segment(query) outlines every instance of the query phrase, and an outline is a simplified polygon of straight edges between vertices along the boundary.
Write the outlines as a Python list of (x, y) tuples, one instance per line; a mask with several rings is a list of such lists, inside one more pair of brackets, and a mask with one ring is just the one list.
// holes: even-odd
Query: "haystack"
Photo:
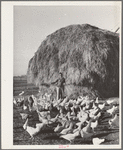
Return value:
[(119, 95), (119, 34), (115, 33), (92, 26), (88, 24), (83, 24), (81, 25), (71, 25), (60, 29), (48, 36), (46, 38), (41, 44), (38, 49), (34, 56), (30, 59), (27, 74), (28, 82), (34, 83), (41, 88), (40, 89), (45, 91), (50, 90), (54, 91), (56, 86), (50, 86), (46, 85), (54, 81), (58, 78), (58, 72), (62, 72), (64, 77), (66, 81), (65, 90), (66, 95), (88, 95), (96, 97), (97, 95), (105, 98)]

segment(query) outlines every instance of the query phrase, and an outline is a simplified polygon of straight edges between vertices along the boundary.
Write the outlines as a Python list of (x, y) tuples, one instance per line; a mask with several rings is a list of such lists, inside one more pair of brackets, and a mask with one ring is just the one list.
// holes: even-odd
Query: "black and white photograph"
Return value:
[[(110, 148), (121, 148), (121, 1), (93, 1), (89, 2), (79, 1), (58, 2), (54, 1), (46, 2), (35, 2), (19, 1), (2, 2), (3, 21), (2, 24), (2, 55), (3, 61), (2, 70), (2, 82), (3, 86), (2, 91), (3, 96), (2, 101), (2, 148), (12, 148), (23, 149), (27, 148), (44, 149), (73, 149), (102, 148), (107, 149), (107, 145)], [(8, 145), (4, 143), (9, 143)]]

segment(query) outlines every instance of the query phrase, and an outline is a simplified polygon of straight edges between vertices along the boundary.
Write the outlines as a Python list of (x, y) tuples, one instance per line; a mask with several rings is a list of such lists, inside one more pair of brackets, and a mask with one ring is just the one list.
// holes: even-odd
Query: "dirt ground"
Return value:
[[(42, 129), (38, 135), (36, 135), (34, 140), (33, 141), (30, 139), (30, 135), (23, 129), (23, 125), (25, 121), (24, 119), (23, 121), (20, 115), (20, 112), (24, 112), (22, 108), (23, 107), (15, 107), (14, 105), (13, 110), (13, 144), (16, 145), (66, 145), (70, 144), (70, 142), (66, 140), (59, 137), (59, 134), (54, 132), (54, 128), (58, 125), (55, 123), (50, 126), (42, 128)], [(114, 145), (119, 144), (119, 127), (117, 127), (109, 128), (108, 121), (108, 120), (112, 117), (105, 113), (103, 113), (101, 119), (99, 120), (99, 124), (97, 128), (96, 130), (95, 128), (95, 133), (92, 138), (96, 137), (101, 138), (105, 138), (105, 142), (101, 144), (105, 145), (116, 144)], [(91, 138), (85, 139), (80, 138), (82, 137), (76, 137), (73, 143), (71, 144), (78, 145), (83, 145), (87, 144), (88, 145), (92, 144), (92, 140)], [(29, 126), (35, 127), (35, 123), (39, 123), (37, 112), (34, 112), (29, 114), (33, 115), (31, 116), (33, 117), (29, 119)], [(113, 107), (110, 105), (111, 106), (106, 106), (109, 108)], [(28, 112), (26, 113), (29, 113), (29, 111), (27, 110)]]

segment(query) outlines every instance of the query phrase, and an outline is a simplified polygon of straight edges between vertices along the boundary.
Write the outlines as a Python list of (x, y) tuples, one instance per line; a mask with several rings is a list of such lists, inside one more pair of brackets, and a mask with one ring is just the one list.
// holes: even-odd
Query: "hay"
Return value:
[[(66, 94), (69, 95), (73, 89), (78, 89), (79, 86), (78, 94), (81, 90), (81, 89), (86, 87), (88, 90), (91, 89), (90, 91), (98, 91), (102, 97), (118, 96), (119, 92), (119, 46), (119, 38), (118, 34), (104, 30), (98, 28), (87, 24), (81, 25), (71, 25), (60, 29), (48, 36), (41, 44), (37, 51), (33, 57), (29, 62), (27, 74), (28, 82), (32, 82), (41, 87), (41, 83), (50, 83), (56, 80), (59, 71), (62, 72), (66, 80)], [(67, 88), (68, 85), (72, 85), (71, 88)]]

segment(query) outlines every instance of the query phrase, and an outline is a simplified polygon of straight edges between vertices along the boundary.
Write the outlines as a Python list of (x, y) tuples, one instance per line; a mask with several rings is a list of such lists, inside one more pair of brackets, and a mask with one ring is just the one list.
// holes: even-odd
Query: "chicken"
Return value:
[(106, 112), (110, 114), (111, 115), (117, 110), (117, 106), (112, 105), (114, 106), (112, 108), (107, 110)]
[(83, 122), (87, 120), (89, 116), (88, 113), (84, 112), (81, 108), (80, 106), (80, 111), (77, 115), (77, 116), (79, 120), (79, 121), (83, 121)]
[(98, 96), (95, 101), (96, 104), (100, 103), (99, 102)]
[(110, 119), (109, 121), (109, 125), (111, 126), (115, 125), (113, 126), (119, 126), (119, 119), (116, 113), (114, 117), (115, 118)]
[(27, 106), (25, 105), (23, 105), (23, 109), (26, 110), (27, 108)]
[(98, 121), (96, 120), (95, 122), (91, 122), (91, 127), (93, 131), (94, 131), (94, 130), (98, 125)]
[(119, 98), (112, 98), (114, 99), (111, 98), (107, 100), (106, 103), (106, 104), (110, 105), (111, 104), (119, 104)]
[(48, 125), (49, 123), (48, 119), (41, 117), (43, 116), (39, 113), (41, 112), (38, 112), (39, 120), (40, 121), (45, 124)]
[(78, 105), (83, 101), (83, 97), (81, 96), (79, 96), (76, 102), (77, 106)]
[(97, 105), (94, 101), (92, 107), (93, 109), (97, 109)]
[(18, 95), (20, 96), (24, 94), (24, 91), (23, 91)]
[(65, 106), (65, 104), (68, 100), (68, 97), (66, 97), (60, 104), (60, 106)]
[(28, 117), (24, 125), (23, 126), (24, 129), (28, 132), (31, 137), (31, 139), (34, 139), (34, 136), (38, 133), (39, 133), (41, 129), (44, 125), (43, 123), (39, 124), (36, 124), (36, 128), (35, 128), (28, 126)]
[(93, 117), (91, 119), (93, 120), (91, 121), (95, 121), (98, 120), (101, 116), (101, 112), (100, 112), (95, 116), (94, 114)]
[(87, 127), (86, 125), (83, 129), (82, 128), (83, 132), (92, 132), (91, 126), (91, 122), (93, 121), (89, 120), (88, 125), (87, 123)]
[(105, 107), (106, 103), (102, 103), (104, 104), (98, 104), (98, 107), (101, 109), (99, 110), (103, 110)]
[(57, 121), (59, 114), (58, 115), (57, 114), (55, 118), (52, 118), (48, 120), (49, 122), (49, 124), (54, 123)]
[(15, 98), (13, 100), (14, 105), (18, 106), (17, 105), (17, 102)]
[(83, 128), (80, 132), (81, 137), (85, 139), (89, 138), (89, 137), (93, 136), (93, 132), (87, 132), (83, 131)]
[(69, 128), (65, 129), (64, 129), (59, 133), (62, 134), (66, 134), (72, 130), (73, 124), (71, 121)]
[(94, 138), (92, 139), (93, 145), (99, 145), (105, 141), (105, 139)]
[(28, 116), (29, 118), (29, 114), (24, 113), (20, 113), (20, 114), (22, 118), (23, 119), (27, 119)]
[(97, 109), (94, 110), (94, 109), (89, 110), (89, 116), (90, 118), (94, 118), (99, 112), (99, 111), (98, 107)]
[[(56, 128), (55, 127), (54, 132), (61, 132), (65, 127), (66, 126), (61, 126), (58, 124)], [(65, 125), (65, 124), (64, 123), (64, 125)]]
[(78, 131), (73, 134), (71, 134), (61, 135), (60, 138), (63, 138), (69, 141), (70, 141), (70, 143), (78, 136), (80, 135), (80, 131)]

